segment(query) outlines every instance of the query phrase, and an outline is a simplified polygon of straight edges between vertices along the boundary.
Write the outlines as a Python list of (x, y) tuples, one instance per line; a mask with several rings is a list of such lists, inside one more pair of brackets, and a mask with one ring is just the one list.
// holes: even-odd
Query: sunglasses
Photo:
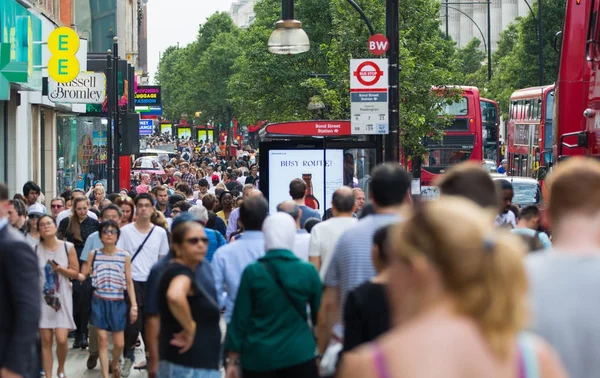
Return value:
[(51, 205), (51, 208), (61, 208), (64, 206), (60, 204), (58, 205)]
[(118, 233), (118, 231), (114, 229), (105, 229), (101, 232), (105, 235), (117, 235)]
[(185, 240), (185, 242), (191, 245), (196, 245), (200, 243), (201, 242), (204, 244), (208, 244), (209, 240), (207, 237), (201, 237), (203, 238), (195, 237), (194, 238), (190, 238)]

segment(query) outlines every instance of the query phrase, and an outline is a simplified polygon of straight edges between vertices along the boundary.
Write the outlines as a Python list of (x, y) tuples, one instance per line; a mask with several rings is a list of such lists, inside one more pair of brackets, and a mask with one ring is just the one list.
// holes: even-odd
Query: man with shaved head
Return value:
[(296, 223), (297, 233), (296, 232), (295, 246), (293, 251), (296, 256), (300, 259), (308, 262), (308, 251), (310, 239), (310, 234), (301, 226), (302, 214), (302, 210), (296, 202), (292, 200), (288, 200), (281, 203), (277, 206), (277, 211), (287, 213), (293, 218)]
[(343, 232), (354, 225), (358, 220), (352, 215), (356, 211), (356, 189), (352, 189), (347, 186), (343, 186), (336, 190), (332, 197), (332, 209), (333, 217), (314, 226), (311, 232), (309, 247), (309, 260), (316, 268), (320, 273), (321, 279), (323, 279), (336, 243)]

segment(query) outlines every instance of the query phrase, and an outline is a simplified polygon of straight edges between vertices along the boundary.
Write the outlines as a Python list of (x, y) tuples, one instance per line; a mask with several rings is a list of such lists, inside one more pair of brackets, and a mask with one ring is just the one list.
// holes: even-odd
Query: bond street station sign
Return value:
[(50, 101), (57, 103), (80, 104), (100, 104), (104, 102), (106, 98), (106, 78), (104, 73), (100, 72), (81, 72), (74, 80), (64, 83), (60, 83), (49, 77), (48, 86), (48, 97)]

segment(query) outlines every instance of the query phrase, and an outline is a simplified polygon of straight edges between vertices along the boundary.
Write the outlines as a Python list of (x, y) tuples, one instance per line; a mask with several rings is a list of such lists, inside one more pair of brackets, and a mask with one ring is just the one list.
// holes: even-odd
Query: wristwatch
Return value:
[(240, 365), (240, 359), (236, 358), (235, 359), (227, 358), (225, 360), (225, 364), (228, 365), (230, 364), (238, 366)]

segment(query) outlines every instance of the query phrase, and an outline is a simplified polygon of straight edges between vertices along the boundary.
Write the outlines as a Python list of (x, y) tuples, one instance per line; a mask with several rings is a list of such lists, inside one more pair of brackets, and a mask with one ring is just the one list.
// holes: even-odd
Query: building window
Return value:
[(107, 126), (102, 124), (100, 118), (65, 116), (57, 116), (57, 189), (59, 193), (68, 189), (80, 188), (86, 190), (98, 180), (102, 181), (106, 187), (107, 172), (106, 167), (106, 144)]

